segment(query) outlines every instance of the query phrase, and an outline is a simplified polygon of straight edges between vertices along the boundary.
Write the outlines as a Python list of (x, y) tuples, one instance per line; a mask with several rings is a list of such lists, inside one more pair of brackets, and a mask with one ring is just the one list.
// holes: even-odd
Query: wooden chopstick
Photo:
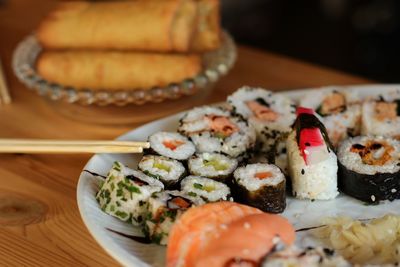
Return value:
[(0, 104), (7, 104), (11, 103), (11, 98), (6, 82), (4, 71), (0, 60)]
[(144, 148), (149, 148), (150, 144), (147, 142), (125, 141), (105, 141), (101, 140), (97, 141), (89, 140), (46, 140), (24, 139), (0, 139), (0, 153), (142, 153)]

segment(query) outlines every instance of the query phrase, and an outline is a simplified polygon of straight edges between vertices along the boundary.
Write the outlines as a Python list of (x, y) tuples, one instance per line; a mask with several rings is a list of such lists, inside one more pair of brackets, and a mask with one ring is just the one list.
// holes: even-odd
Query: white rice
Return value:
[[(166, 181), (176, 181), (180, 179), (185, 172), (185, 168), (182, 163), (176, 160), (167, 158), (163, 156), (153, 155), (145, 155), (141, 160), (138, 165), (139, 169), (145, 172), (146, 171), (153, 175), (161, 178)], [(159, 164), (163, 165), (169, 168), (169, 170), (161, 169), (163, 168), (158, 168), (154, 166)]]
[[(201, 176), (211, 178), (225, 177), (231, 174), (236, 168), (238, 163), (236, 159), (217, 153), (209, 153), (205, 153), (197, 154), (191, 157), (188, 162), (189, 170), (192, 175)], [(218, 170), (212, 165), (208, 165), (205, 163), (211, 161), (215, 161), (222, 166), (226, 166), (226, 168), (222, 170)]]
[[(157, 132), (149, 137), (149, 141), (153, 150), (160, 155), (179, 160), (185, 160), (195, 153), (195, 148), (192, 142), (191, 142), (184, 136), (178, 133), (170, 132)], [(172, 140), (177, 140), (185, 143), (172, 150), (170, 149), (163, 144), (164, 141), (169, 141)]]
[[(265, 186), (275, 186), (281, 183), (285, 178), (283, 174), (279, 168), (275, 165), (269, 164), (255, 163), (257, 164), (249, 164), (244, 167), (239, 167), (234, 173), (234, 177), (237, 183), (245, 187), (249, 191), (256, 191), (261, 188)], [(254, 176), (261, 172), (269, 172), (273, 175), (269, 178), (265, 179), (260, 179)]]
[(306, 164), (300, 152), (296, 139), (296, 131), (293, 131), (289, 136), (286, 143), (287, 147), (289, 166), (289, 172), (292, 183), (292, 188), (294, 196), (301, 199), (318, 199), (322, 200), (333, 199), (338, 195), (337, 182), (337, 173), (338, 169), (336, 156), (331, 149), (324, 159), (315, 164)]
[[(361, 174), (365, 174), (374, 175), (377, 173), (395, 173), (400, 171), (400, 166), (397, 164), (400, 163), (400, 142), (396, 140), (379, 136), (361, 136), (359, 137), (351, 138), (346, 140), (342, 142), (338, 150), (338, 158), (341, 164), (343, 164), (347, 169)], [(365, 145), (369, 140), (373, 140), (379, 142), (386, 141), (389, 145), (393, 146), (394, 150), (390, 154), (392, 158), (383, 165), (374, 165), (364, 164), (359, 154), (350, 151), (352, 145), (357, 144)]]
[(353, 265), (348, 262), (341, 256), (337, 255), (333, 255), (325, 252), (325, 249), (321, 247), (301, 249), (295, 246), (291, 246), (279, 251), (273, 253), (267, 256), (261, 266), (264, 267), (330, 267), (350, 267)]
[(228, 200), (230, 194), (230, 190), (228, 186), (223, 183), (207, 178), (202, 177), (198, 176), (188, 176), (181, 181), (181, 190), (190, 196), (196, 197), (200, 197), (210, 202), (212, 202), (224, 200)]

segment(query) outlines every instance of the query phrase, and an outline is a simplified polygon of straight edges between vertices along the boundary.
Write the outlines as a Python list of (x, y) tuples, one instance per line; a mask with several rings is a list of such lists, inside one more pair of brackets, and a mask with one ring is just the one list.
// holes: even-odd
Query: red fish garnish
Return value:
[(255, 177), (261, 180), (264, 179), (272, 177), (272, 176), (271, 172), (259, 172), (255, 174)]
[(299, 116), (301, 114), (309, 114), (314, 115), (314, 110), (309, 108), (302, 107), (298, 107), (296, 111), (296, 115)]
[(163, 141), (163, 145), (171, 150), (174, 150), (178, 147), (184, 144), (184, 142), (179, 140), (167, 140), (169, 141), (165, 140), (167, 141)]

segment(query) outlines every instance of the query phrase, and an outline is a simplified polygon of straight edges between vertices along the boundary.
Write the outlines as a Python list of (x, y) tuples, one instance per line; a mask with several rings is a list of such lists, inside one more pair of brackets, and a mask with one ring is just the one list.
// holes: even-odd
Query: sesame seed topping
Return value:
[(244, 224), (244, 228), (246, 229), (250, 229), (251, 227), (251, 225), (247, 222), (245, 223)]

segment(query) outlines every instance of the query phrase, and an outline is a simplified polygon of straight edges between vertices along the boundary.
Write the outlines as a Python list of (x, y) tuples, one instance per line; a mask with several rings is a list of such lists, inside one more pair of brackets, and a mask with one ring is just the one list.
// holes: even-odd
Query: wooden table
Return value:
[[(76, 203), (76, 183), (82, 168), (91, 155), (39, 155), (11, 154), (0, 156), (0, 253), (1, 265), (14, 266), (28, 265), (91, 266), (112, 266), (117, 265), (116, 261), (106, 254), (90, 235), (81, 220)], [(32, 1), (14, 0), (0, 6), (0, 31), (2, 35), (0, 46), (0, 55), (3, 62), (13, 101), (11, 105), (0, 107), (0, 138), (7, 138), (108, 139), (112, 139), (134, 127), (130, 126), (116, 127), (86, 124), (68, 119), (54, 112), (47, 102), (33, 92), (26, 89), (13, 75), (10, 64), (13, 50), (19, 40), (34, 29), (41, 17), (54, 5), (54, 1)], [(218, 83), (212, 94), (204, 103), (209, 103), (223, 100), (229, 93), (242, 85), (251, 85), (280, 90), (314, 86), (368, 83), (368, 80), (291, 59), (286, 57), (241, 46), (238, 55), (238, 62), (232, 71)]]

